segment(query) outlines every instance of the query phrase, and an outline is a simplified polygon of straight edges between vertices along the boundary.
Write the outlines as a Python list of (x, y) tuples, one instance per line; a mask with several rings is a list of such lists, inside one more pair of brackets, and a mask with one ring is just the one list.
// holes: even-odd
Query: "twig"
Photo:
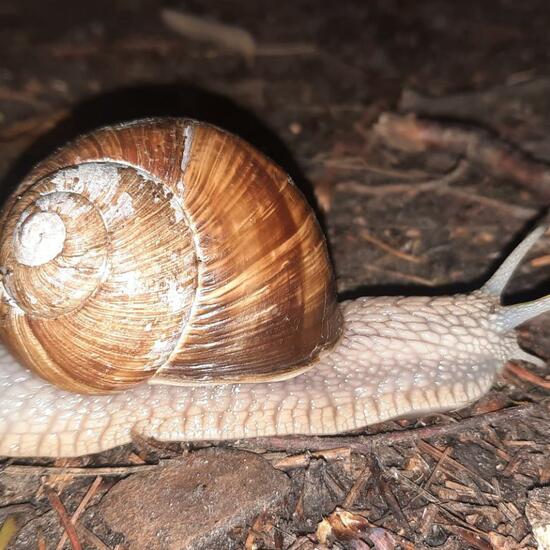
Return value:
[(256, 43), (252, 35), (247, 31), (239, 27), (211, 20), (195, 15), (167, 8), (161, 9), (161, 17), (163, 21), (170, 29), (187, 38), (193, 40), (206, 41), (214, 43), (220, 46), (243, 54), (246, 58), (251, 59), (255, 56), (256, 50)]
[(371, 472), (370, 467), (366, 466), (356, 480), (343, 501), (342, 506), (344, 509), (348, 509), (352, 507), (371, 476)]
[(380, 445), (390, 445), (416, 442), (419, 440), (445, 436), (472, 429), (480, 429), (483, 425), (496, 423), (524, 417), (535, 411), (539, 405), (528, 404), (504, 409), (472, 417), (448, 424), (430, 426), (419, 428), (388, 432), (367, 436), (343, 436), (339, 437), (295, 436), (259, 438), (224, 443), (237, 448), (252, 450), (299, 452), (318, 450), (323, 450), (345, 446), (358, 453), (367, 454)]
[(126, 466), (100, 467), (62, 467), (46, 466), (24, 465), (8, 465), (1, 471), (10, 475), (20, 475), (27, 476), (32, 475), (37, 476), (60, 475), (68, 475), (76, 477), (103, 476), (108, 476), (123, 477), (131, 474), (150, 470), (154, 470), (168, 466), (171, 461), (161, 461), (157, 464), (149, 464)]
[(506, 365), (506, 369), (522, 380), (527, 381), (537, 386), (541, 387), (545, 389), (550, 389), (550, 380), (547, 380), (539, 376), (527, 369), (511, 362)]
[(441, 465), (442, 469), (449, 471), (449, 467), (451, 466), (468, 474), (471, 478), (479, 481), (492, 491), (494, 491), (493, 485), (484, 479), (475, 472), (454, 459), (450, 457), (443, 452), (424, 441), (418, 441), (418, 448), (421, 452), (429, 455), (436, 460), (440, 460), (445, 456), (446, 463)]
[(291, 42), (287, 43), (267, 43), (258, 45), (255, 52), (257, 57), (281, 57), (290, 56), (313, 55), (319, 54), (319, 51), (316, 45), (308, 42)]
[[(441, 458), (436, 465), (428, 479), (422, 486), (416, 486), (418, 489), (417, 494), (403, 505), (403, 509), (411, 508), (415, 501), (420, 498), (424, 498), (433, 505), (438, 501), (429, 491), (431, 484), (435, 478), (435, 476), (446, 458), (452, 450), (452, 447), (447, 447)], [(390, 514), (388, 513), (379, 519), (379, 523), (383, 523)], [(429, 500), (433, 498), (433, 501)]]
[(0, 101), (11, 101), (25, 103), (33, 105), (35, 107), (44, 107), (45, 104), (44, 101), (36, 99), (36, 97), (31, 93), (27, 91), (22, 91), (8, 88), (4, 86), (0, 86)]
[(81, 524), (77, 524), (76, 528), (80, 536), (88, 542), (88, 544), (95, 546), (99, 550), (110, 550), (112, 549), (108, 546), (98, 537), (91, 531)]
[(469, 529), (455, 525), (450, 525), (444, 524), (445, 529), (456, 535), (462, 539), (467, 545), (480, 550), (493, 550), (494, 548), (486, 539), (485, 537)]
[[(310, 157), (299, 157), (300, 162), (306, 165), (316, 166), (321, 164), (324, 168), (328, 168), (345, 171), (354, 171), (369, 172), (402, 180), (409, 180), (413, 184), (417, 181), (423, 181), (431, 176), (428, 172), (414, 169), (402, 170), (369, 163), (364, 157), (355, 155), (336, 155), (333, 153), (320, 153)], [(323, 107), (322, 112), (325, 112)], [(303, 108), (300, 104), (300, 108)]]
[(384, 477), (376, 456), (371, 462), (371, 467), (377, 488), (380, 495), (386, 503), (388, 507), (392, 512), (394, 517), (405, 533), (410, 534), (411, 532), (411, 527), (388, 483)]
[(550, 167), (544, 163), (536, 160), (524, 152), (482, 129), (457, 125), (443, 124), (429, 120), (419, 119), (413, 115), (399, 115), (385, 112), (380, 117), (374, 128), (377, 135), (392, 146), (405, 151), (418, 152), (429, 150), (444, 150), (458, 155), (481, 166), (495, 175), (512, 178), (525, 187), (544, 199), (550, 199)]
[(519, 219), (530, 219), (538, 213), (537, 209), (511, 204), (495, 198), (485, 196), (475, 192), (470, 189), (460, 189), (448, 187), (443, 191), (466, 201), (476, 202), (488, 207), (507, 211)]
[(21, 503), (17, 504), (8, 505), (0, 507), (0, 520), (7, 516), (21, 514), (25, 514), (30, 513), (35, 511), (35, 507), (30, 503)]
[(464, 527), (474, 531), (482, 536), (485, 534), (480, 530), (471, 525), (470, 525), (457, 515), (452, 509), (442, 502), (430, 492), (417, 485), (415, 482), (409, 479), (400, 472), (397, 468), (393, 467), (388, 471), (392, 476), (415, 492), (418, 493), (429, 502), (437, 506), (439, 512), (451, 518), (455, 522)]
[(531, 266), (536, 268), (541, 267), (545, 267), (550, 265), (550, 254), (545, 254), (545, 255), (537, 257), (538, 258), (533, 258), (529, 263)]
[(452, 183), (463, 178), (469, 166), (465, 160), (461, 159), (453, 169), (442, 176), (424, 181), (412, 181), (408, 183), (400, 183), (374, 186), (362, 184), (355, 181), (342, 181), (337, 184), (338, 188), (362, 195), (380, 196), (405, 193), (414, 195), (425, 192), (431, 192), (443, 194), (449, 194), (466, 201), (475, 202), (493, 208), (507, 211), (519, 219), (530, 219), (537, 213), (537, 209), (507, 203), (498, 199), (481, 195), (471, 189), (450, 187)]
[(436, 474), (442, 467), (444, 463), (451, 453), (452, 451), (452, 447), (447, 447), (443, 452), (439, 458), (437, 463), (430, 475), (428, 479), (424, 485), (424, 489), (429, 490), (431, 484), (435, 478)]
[(369, 232), (365, 229), (360, 230), (360, 237), (365, 240), (373, 244), (384, 251), (393, 256), (406, 261), (417, 264), (422, 263), (426, 259), (403, 252), (389, 245), (376, 237)]
[(83, 550), (77, 535), (75, 527), (71, 522), (64, 505), (55, 491), (50, 488), (46, 488), (46, 494), (51, 505), (58, 515), (62, 525), (70, 541), (73, 550)]
[[(75, 525), (83, 511), (84, 511), (88, 503), (91, 499), (96, 493), (98, 489), (102, 482), (102, 477), (98, 475), (91, 485), (80, 503), (71, 517), (70, 522)], [(55, 550), (62, 550), (63, 547), (68, 537), (66, 531), (62, 536)]]
[[(440, 469), (441, 469), (445, 461), (452, 451), (452, 447), (447, 447), (443, 452), (441, 456), (432, 471), (430, 475), (422, 487), (424, 490), (429, 491), (431, 485)], [(419, 498), (420, 494), (416, 494), (404, 507), (409, 507)]]
[(382, 273), (386, 275), (386, 280), (388, 279), (388, 275), (408, 282), (423, 286), (432, 287), (438, 286), (441, 283), (437, 280), (429, 279), (416, 275), (379, 267), (374, 264), (368, 264), (364, 266), (366, 270), (371, 271), (378, 273)]
[(273, 467), (285, 471), (308, 466), (312, 458), (321, 458), (329, 463), (344, 459), (349, 459), (350, 453), (349, 447), (339, 448), (319, 451), (310, 453), (310, 452), (290, 456), (277, 460), (272, 463)]
[[(343, 181), (337, 184), (340, 187), (354, 192), (359, 194), (370, 195), (379, 195), (409, 193), (415, 194), (420, 192), (447, 189), (449, 185), (463, 178), (469, 167), (465, 161), (460, 160), (450, 171), (438, 176), (423, 181), (417, 180), (411, 181), (407, 183), (400, 183), (375, 186), (365, 185), (354, 182)], [(398, 175), (402, 179), (406, 179), (405, 173)]]
[(36, 136), (47, 131), (54, 126), (61, 120), (67, 116), (68, 110), (63, 109), (45, 114), (33, 116), (19, 121), (4, 127), (0, 131), (0, 143), (5, 142), (10, 142), (21, 138), (26, 139)]
[[(506, 82), (485, 89), (461, 92), (440, 96), (426, 96), (411, 88), (404, 88), (398, 104), (399, 112), (415, 113), (434, 118), (452, 118), (472, 119), (472, 112), (476, 113), (481, 109), (488, 117), (492, 115), (488, 112), (496, 105), (502, 105), (512, 102), (517, 102), (520, 97), (522, 101), (531, 101), (533, 97), (546, 97), (550, 91), (550, 79), (543, 77), (536, 77), (528, 76), (528, 80), (524, 80), (526, 76), (525, 72), (518, 75), (510, 75)], [(515, 76), (519, 76), (520, 80), (514, 81)]]

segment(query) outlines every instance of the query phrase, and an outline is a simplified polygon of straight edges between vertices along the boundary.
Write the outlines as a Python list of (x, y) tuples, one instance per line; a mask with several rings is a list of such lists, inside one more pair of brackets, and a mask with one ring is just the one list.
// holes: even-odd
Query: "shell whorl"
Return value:
[(341, 322), (325, 242), (312, 211), (284, 172), (245, 142), (212, 126), (183, 119), (150, 119), (102, 129), (78, 139), (38, 165), (7, 202), (1, 219), (0, 266), (2, 277), (0, 312), (0, 338), (26, 366), (56, 385), (82, 394), (117, 391), (144, 381), (172, 384), (268, 380), (286, 378), (311, 365), (318, 352), (338, 338)]
[(94, 162), (61, 169), (39, 180), (18, 197), (4, 227), (0, 257), (3, 268), (3, 290), (12, 304), (4, 326), (20, 336), (9, 340), (17, 355), (26, 357), (33, 369), (49, 380), (75, 391), (114, 391), (147, 379), (166, 361), (174, 349), (189, 315), (196, 291), (197, 269), (193, 240), (182, 207), (167, 187), (135, 169), (109, 162), (101, 163)]

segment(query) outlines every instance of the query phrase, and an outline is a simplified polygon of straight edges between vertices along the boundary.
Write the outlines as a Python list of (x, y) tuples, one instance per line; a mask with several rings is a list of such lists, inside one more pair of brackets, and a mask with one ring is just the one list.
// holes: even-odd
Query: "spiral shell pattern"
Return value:
[(146, 379), (167, 361), (177, 342), (188, 317), (195, 294), (197, 278), (196, 259), (189, 228), (182, 207), (167, 187), (133, 168), (107, 163), (86, 163), (62, 169), (39, 180), (19, 197), (7, 219), (0, 250), (4, 294), (13, 302), (12, 313), (6, 320), (12, 331), (21, 334), (14, 353), (30, 358), (34, 369), (40, 374), (73, 391), (83, 391), (91, 387), (101, 392), (119, 389)]
[(334, 343), (340, 332), (340, 317), (325, 242), (311, 209), (284, 172), (245, 142), (212, 126), (182, 119), (151, 119), (102, 129), (78, 139), (36, 167), (7, 203), (2, 214), (0, 242), (0, 338), (25, 365), (58, 386), (80, 393), (103, 393), (121, 390), (143, 381), (168, 384), (192, 384), (288, 378), (311, 365), (321, 349)]

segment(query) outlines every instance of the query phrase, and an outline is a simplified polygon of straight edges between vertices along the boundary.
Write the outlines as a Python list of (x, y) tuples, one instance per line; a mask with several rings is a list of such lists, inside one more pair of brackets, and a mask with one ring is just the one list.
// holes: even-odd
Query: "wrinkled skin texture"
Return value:
[(73, 394), (50, 385), (20, 365), (0, 345), (0, 454), (12, 456), (70, 456), (98, 452), (130, 441), (133, 432), (163, 440), (200, 440), (295, 434), (331, 434), (356, 429), (388, 419), (459, 408), (477, 399), (489, 389), (497, 372), (511, 359), (520, 359), (544, 366), (544, 361), (523, 351), (517, 343), (514, 327), (550, 310), (550, 295), (531, 302), (504, 307), (500, 305), (500, 297), (514, 270), (531, 247), (546, 231), (540, 226), (524, 239), (483, 287), (471, 294), (435, 297), (388, 297), (362, 298), (342, 304), (343, 334), (333, 349), (324, 351), (308, 371), (283, 381), (248, 384), (207, 385), (188, 387), (143, 384), (121, 393), (99, 396)]
[(67, 393), (48, 384), (21, 367), (4, 350), (1, 355), (0, 454), (16, 456), (26, 455), (69, 456), (96, 452), (130, 441), (132, 431), (163, 440), (221, 439), (290, 434), (331, 434), (354, 429), (390, 418), (458, 408), (476, 399), (488, 390), (498, 369), (510, 358), (521, 356), (513, 332), (500, 333), (492, 322), (495, 298), (481, 293), (447, 297), (365, 298), (343, 304), (345, 321), (343, 337), (334, 349), (324, 352), (313, 368), (297, 377), (280, 382), (189, 387), (143, 385), (123, 393), (104, 396), (86, 396)]

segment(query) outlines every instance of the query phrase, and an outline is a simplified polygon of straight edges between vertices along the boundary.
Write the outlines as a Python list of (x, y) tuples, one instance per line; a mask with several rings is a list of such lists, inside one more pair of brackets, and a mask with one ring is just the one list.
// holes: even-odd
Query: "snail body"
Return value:
[(6, 203), (1, 217), (0, 264), (2, 279), (0, 307), (0, 455), (72, 456), (98, 451), (130, 441), (132, 431), (164, 440), (220, 439), (289, 434), (327, 434), (356, 429), (385, 419), (461, 407), (486, 393), (499, 369), (511, 358), (542, 362), (519, 348), (512, 328), (550, 308), (550, 298), (508, 307), (500, 306), (500, 295), (514, 268), (545, 230), (539, 228), (524, 240), (483, 288), (470, 294), (444, 297), (375, 297), (338, 304), (326, 244), (312, 212), (286, 173), (245, 142), (215, 127), (184, 119), (152, 119), (101, 129), (70, 144), (36, 167)]

